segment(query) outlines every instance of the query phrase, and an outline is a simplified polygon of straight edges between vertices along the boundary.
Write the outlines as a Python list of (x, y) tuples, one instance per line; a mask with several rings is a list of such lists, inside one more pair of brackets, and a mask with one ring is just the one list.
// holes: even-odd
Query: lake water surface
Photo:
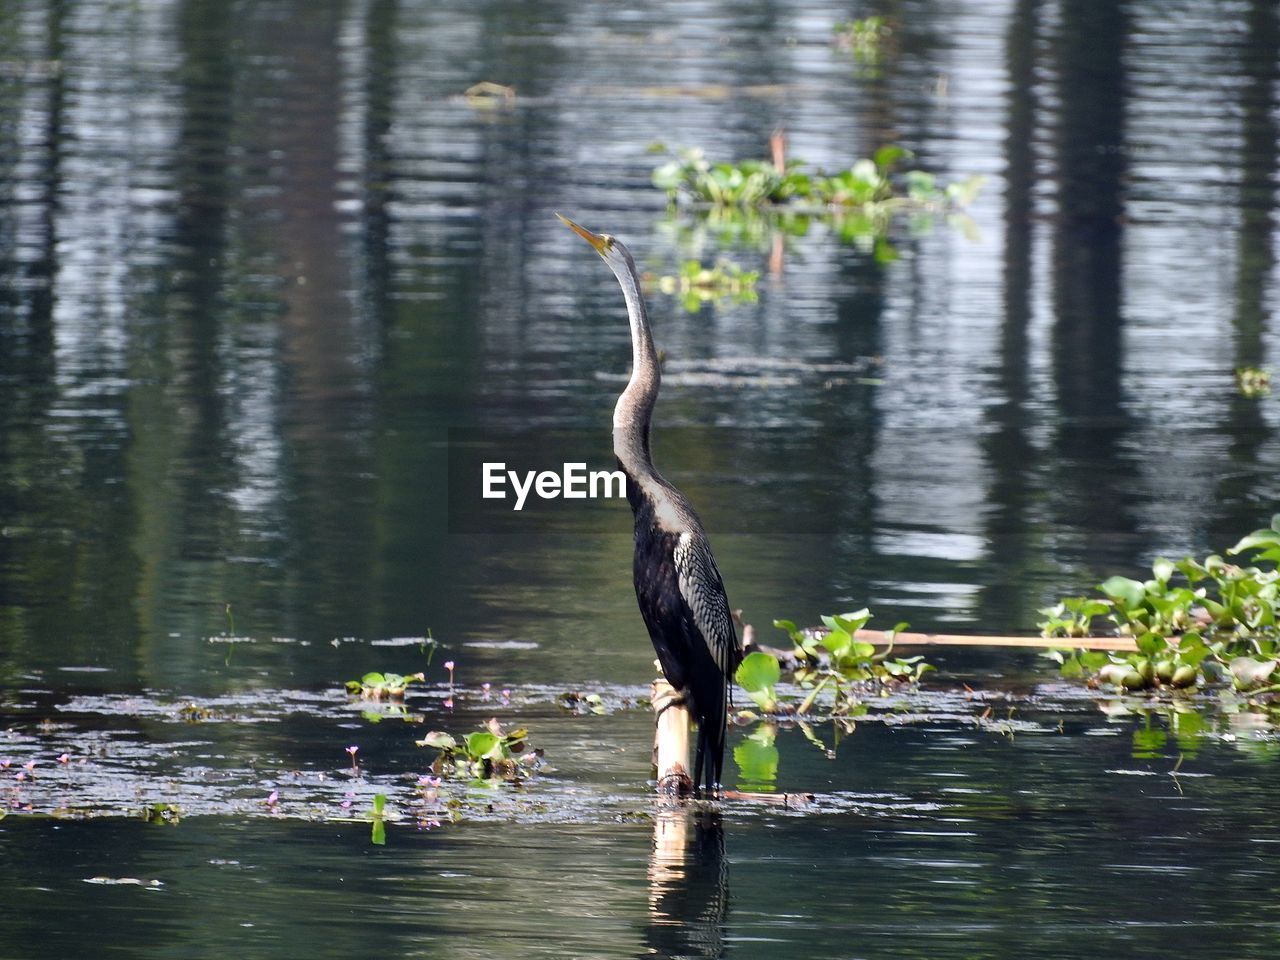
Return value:
[[(1271, 0), (1100, 4), (1074, 0), (760, 4), (145, 0), (137, 3), (0, 1), (0, 764), (0, 957), (339, 957), (1156, 957), (1191, 942), (1201, 957), (1259, 956), (1276, 943), (1276, 731), (1252, 714), (1106, 703), (1030, 653), (943, 652), (921, 689), (875, 699), (854, 732), (780, 730), (777, 790), (815, 793), (803, 810), (748, 803), (688, 818), (657, 814), (649, 785), (651, 653), (630, 588), (631, 519), (624, 503), (596, 501), (516, 529), (464, 533), (448, 500), (450, 437), (563, 434), (607, 467), (611, 405), (629, 369), (628, 334), (616, 281), (554, 212), (623, 238), (654, 276), (724, 255), (761, 274), (758, 302), (688, 309), (654, 292), (650, 314), (667, 363), (653, 442), (659, 465), (700, 507), (733, 603), (768, 641), (771, 621), (871, 606), (874, 626), (977, 633), (1034, 632), (1038, 608), (1116, 573), (1137, 576), (1156, 557), (1218, 551), (1267, 521), (1280, 503), (1280, 403), (1240, 395), (1235, 369), (1278, 366), (1276, 216), (1280, 148), (1280, 16)], [(817, 220), (801, 235), (733, 239), (651, 187), (652, 144), (701, 147), (714, 159), (762, 158), (781, 127), (791, 155), (836, 170), (892, 141), (944, 181), (987, 178), (966, 217), (897, 221), (890, 263)], [(418, 787), (431, 756), (412, 742), (428, 729), (467, 731), (491, 715), (527, 728), (551, 767), (523, 788)], [(428, 673), (400, 713), (365, 716), (342, 684), (372, 669)], [(893, 28), (875, 64), (833, 43), (834, 23), (875, 12)], [(386, 845), (372, 845), (365, 813), (379, 792), (390, 806)], [(478, 103), (463, 94), (480, 80), (513, 86), (515, 100)], [(564, 708), (564, 691), (599, 692), (603, 714)]]

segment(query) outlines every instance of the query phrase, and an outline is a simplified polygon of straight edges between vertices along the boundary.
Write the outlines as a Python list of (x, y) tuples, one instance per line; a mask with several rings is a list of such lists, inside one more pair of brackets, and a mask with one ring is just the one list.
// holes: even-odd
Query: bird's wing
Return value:
[(673, 558), (676, 570), (679, 590), (692, 615), (692, 619), (707, 645), (712, 657), (727, 679), (732, 677), (742, 657), (741, 647), (733, 623), (722, 579), (706, 541), (686, 531), (680, 535), (675, 545)]

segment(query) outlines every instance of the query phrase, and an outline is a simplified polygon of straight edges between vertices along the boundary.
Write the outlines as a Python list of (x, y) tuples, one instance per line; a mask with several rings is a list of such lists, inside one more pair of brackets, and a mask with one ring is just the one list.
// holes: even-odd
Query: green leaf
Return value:
[(1271, 529), (1255, 531), (1241, 539), (1236, 545), (1229, 549), (1226, 553), (1234, 555), (1246, 550), (1261, 548), (1271, 548), (1280, 546), (1280, 531)]
[(766, 690), (773, 687), (780, 679), (781, 671), (777, 660), (768, 654), (760, 652), (754, 652), (744, 657), (735, 674), (735, 679), (742, 688), (749, 692)]
[(848, 655), (859, 660), (866, 660), (872, 657), (875, 653), (876, 647), (872, 644), (861, 641), (854, 641), (849, 648)]
[(852, 642), (852, 637), (845, 630), (833, 629), (819, 640), (819, 644), (830, 652), (833, 658), (840, 659), (849, 648)]
[(896, 248), (884, 236), (876, 236), (873, 248), (873, 257), (876, 263), (881, 264), (887, 264), (892, 263), (899, 259)]
[(361, 679), (361, 683), (367, 686), (374, 687), (382, 685), (385, 681), (384, 675), (379, 672), (371, 672), (365, 674)]
[(1102, 667), (1111, 661), (1107, 653), (1102, 651), (1083, 650), (1079, 652), (1078, 657), (1083, 667), (1091, 671), (1097, 671)]
[(1199, 634), (1194, 632), (1189, 632), (1183, 636), (1177, 649), (1177, 659), (1179, 663), (1197, 667), (1211, 652), (1208, 646), (1204, 644)]
[(873, 159), (876, 168), (882, 173), (887, 172), (898, 160), (913, 157), (912, 153), (907, 149), (897, 145), (886, 145), (878, 149), (875, 153)]
[(384, 819), (378, 818), (373, 821), (371, 829), (371, 843), (374, 845), (385, 845), (386, 841), (386, 825)]
[(1120, 604), (1126, 609), (1134, 609), (1140, 605), (1146, 593), (1145, 589), (1142, 583), (1125, 577), (1113, 576), (1099, 585), (1099, 589), (1110, 598)]
[[(837, 615), (831, 618), (834, 622), (836, 627), (852, 635), (862, 628), (871, 618), (871, 613), (866, 607), (856, 611)], [(828, 618), (824, 617), (824, 623)]]
[(1153, 572), (1157, 580), (1163, 584), (1167, 583), (1176, 569), (1174, 563), (1164, 558), (1157, 558), (1153, 565)]
[(383, 816), (387, 798), (385, 794), (380, 793), (375, 795), (373, 802), (373, 816), (378, 817)]
[(1146, 633), (1136, 638), (1136, 645), (1141, 653), (1149, 657), (1155, 656), (1167, 649), (1167, 645), (1163, 638), (1153, 633)]
[(470, 733), (465, 736), (465, 749), (468, 756), (473, 760), (486, 759), (499, 759), (502, 755), (502, 739), (490, 731), (478, 731)]
[(1270, 676), (1277, 666), (1277, 660), (1260, 661), (1250, 657), (1236, 657), (1229, 662), (1229, 669), (1237, 687), (1241, 689), (1248, 689), (1261, 685)]

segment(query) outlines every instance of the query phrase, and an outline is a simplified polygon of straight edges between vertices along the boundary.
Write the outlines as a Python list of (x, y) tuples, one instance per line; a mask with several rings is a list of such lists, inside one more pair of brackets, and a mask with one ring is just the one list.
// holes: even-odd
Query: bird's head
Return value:
[(560, 214), (555, 214), (562, 222), (590, 244), (620, 278), (627, 272), (634, 274), (635, 270), (634, 262), (627, 248), (613, 236), (606, 234), (596, 234)]

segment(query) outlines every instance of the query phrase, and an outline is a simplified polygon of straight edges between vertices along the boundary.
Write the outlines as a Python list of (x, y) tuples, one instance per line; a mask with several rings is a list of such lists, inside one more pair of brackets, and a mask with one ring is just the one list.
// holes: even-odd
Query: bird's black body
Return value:
[[(678, 533), (667, 529), (658, 521), (655, 501), (633, 481), (627, 485), (635, 520), (634, 584), (640, 611), (667, 681), (675, 689), (683, 692), (699, 725), (694, 774), (694, 786), (712, 791), (721, 780), (728, 705), (728, 683), (741, 658), (724, 587), (706, 538), (694, 515), (687, 529)], [(679, 492), (669, 487), (671, 495), (684, 501)]]
[(635, 518), (634, 582), (640, 610), (667, 681), (684, 696), (699, 727), (693, 786), (713, 793), (721, 778), (730, 683), (742, 655), (721, 577), (699, 519), (686, 498), (657, 472), (652, 462), (649, 439), (650, 425), (661, 377), (635, 263), (625, 246), (608, 235), (596, 235), (567, 220), (563, 221), (588, 242), (612, 269), (624, 292), (631, 332), (633, 359), (632, 374), (614, 409), (613, 450), (628, 479), (628, 496)]

